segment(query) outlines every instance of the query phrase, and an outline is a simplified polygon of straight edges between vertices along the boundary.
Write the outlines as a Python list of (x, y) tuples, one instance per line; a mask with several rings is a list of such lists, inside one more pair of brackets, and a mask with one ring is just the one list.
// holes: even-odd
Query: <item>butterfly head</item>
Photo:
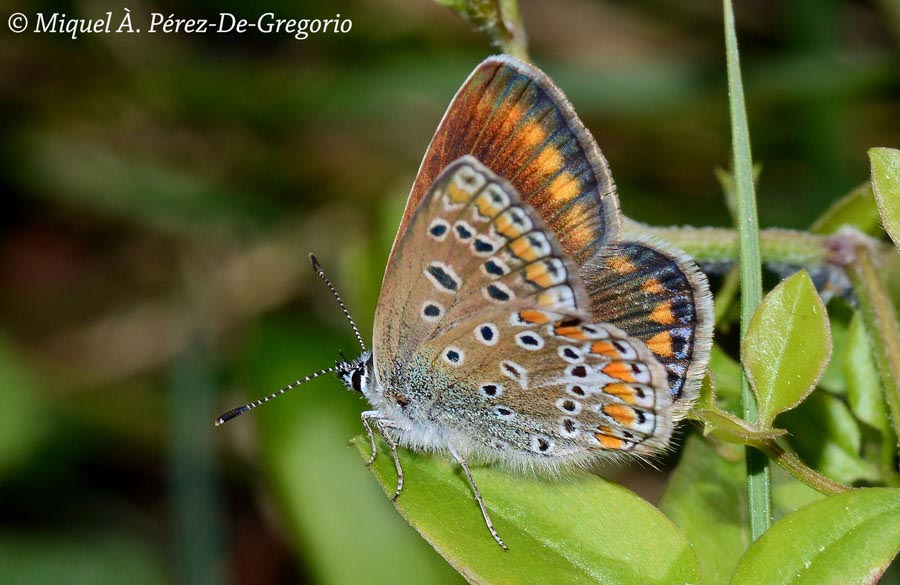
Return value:
[(366, 394), (370, 388), (372, 382), (374, 369), (374, 359), (371, 351), (365, 351), (353, 360), (342, 360), (337, 363), (335, 367), (335, 373), (345, 387), (349, 390)]

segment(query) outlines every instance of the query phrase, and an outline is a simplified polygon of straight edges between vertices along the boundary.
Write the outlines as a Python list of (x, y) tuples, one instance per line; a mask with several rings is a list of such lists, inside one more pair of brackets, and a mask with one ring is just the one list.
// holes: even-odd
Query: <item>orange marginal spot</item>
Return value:
[(613, 271), (620, 274), (628, 274), (637, 271), (637, 267), (625, 256), (621, 255), (614, 255), (616, 256), (611, 256), (606, 259), (606, 263), (608, 268)]
[(614, 361), (602, 368), (602, 371), (609, 376), (625, 382), (635, 382), (630, 366), (627, 363), (619, 361)]
[(658, 323), (666, 325), (670, 325), (676, 322), (675, 316), (672, 310), (672, 300), (668, 300), (656, 306), (650, 315), (650, 319)]
[(533, 164), (537, 165), (543, 175), (548, 176), (558, 172), (562, 167), (565, 161), (564, 157), (558, 148), (551, 146), (547, 146), (536, 159)]
[(641, 288), (645, 292), (649, 294), (662, 294), (668, 291), (663, 286), (658, 279), (654, 278), (650, 278), (643, 283)]
[(552, 226), (556, 233), (564, 234), (569, 249), (580, 249), (584, 247), (597, 237), (591, 215), (596, 213), (596, 207), (587, 205), (582, 201), (578, 201), (568, 206), (553, 219)]
[[(499, 121), (501, 121), (504, 128), (513, 128), (519, 125), (523, 117), (527, 112), (527, 110), (523, 104), (519, 103), (512, 103), (500, 117)], [(531, 125), (531, 122), (527, 122), (526, 125)]]
[(477, 197), (474, 203), (479, 213), (484, 217), (491, 218), (501, 211), (499, 207), (495, 205), (491, 199), (486, 193), (483, 193)]
[(522, 125), (518, 130), (515, 136), (516, 146), (524, 149), (531, 150), (537, 145), (545, 141), (547, 137), (547, 129), (539, 122), (531, 120)]
[(550, 275), (544, 262), (538, 262), (527, 265), (525, 268), (525, 278), (527, 281), (543, 288), (548, 288), (554, 284), (552, 276)]
[(472, 194), (465, 191), (457, 186), (454, 181), (450, 181), (446, 188), (446, 194), (451, 203), (456, 204), (466, 203), (470, 198)]
[(512, 222), (512, 212), (508, 211), (501, 215), (493, 222), (497, 233), (508, 239), (513, 239), (518, 237), (524, 233), (524, 228)]
[(667, 331), (662, 331), (649, 339), (646, 343), (649, 349), (656, 354), (668, 358), (674, 357), (671, 334)]
[(494, 221), (494, 226), (498, 234), (502, 235), (508, 239), (515, 237), (519, 235), (516, 231), (514, 226), (511, 221), (509, 213), (507, 212), (497, 217)]
[(527, 237), (521, 237), (512, 241), (510, 245), (510, 250), (517, 258), (526, 262), (530, 262), (535, 260), (538, 258), (539, 250), (529, 242)]
[(591, 346), (590, 352), (594, 354), (601, 355), (615, 359), (621, 357), (619, 352), (613, 347), (611, 343), (604, 341), (595, 341)]
[(585, 338), (583, 332), (579, 326), (563, 325), (557, 325), (554, 329), (555, 335), (578, 341), (583, 341)]
[(603, 389), (603, 392), (620, 398), (628, 404), (633, 404), (636, 400), (634, 388), (626, 384), (620, 383), (606, 385)]
[(631, 427), (634, 423), (636, 419), (636, 415), (633, 409), (627, 406), (619, 404), (609, 404), (602, 407), (603, 412), (615, 420), (620, 424), (626, 427)]
[(549, 318), (544, 312), (535, 310), (524, 310), (518, 313), (518, 316), (521, 321), (533, 324), (543, 324), (549, 322)]
[(560, 303), (560, 298), (555, 295), (545, 291), (538, 294), (538, 304), (542, 306), (554, 308), (558, 307)]
[(567, 172), (561, 172), (552, 180), (547, 189), (552, 201), (557, 209), (579, 196), (581, 192), (581, 182), (577, 179)]
[(601, 433), (595, 433), (595, 437), (604, 448), (611, 449), (621, 449), (625, 446), (625, 441), (619, 438), (608, 435)]

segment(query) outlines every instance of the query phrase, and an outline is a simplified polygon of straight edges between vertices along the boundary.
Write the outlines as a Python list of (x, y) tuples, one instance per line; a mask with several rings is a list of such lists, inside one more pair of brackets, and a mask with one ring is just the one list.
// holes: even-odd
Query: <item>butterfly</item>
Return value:
[(553, 470), (631, 456), (647, 458), (667, 450), (674, 428), (694, 403), (707, 365), (712, 335), (712, 302), (705, 276), (685, 253), (653, 239), (621, 240), (617, 195), (606, 160), (560, 90), (538, 68), (508, 56), (493, 56), (481, 63), (454, 97), (426, 153), (413, 186), (389, 258), (376, 311), (372, 349), (368, 350), (345, 305), (313, 256), (313, 267), (331, 290), (351, 324), (363, 353), (313, 374), (265, 398), (225, 413), (215, 422), (222, 423), (310, 379), (333, 371), (347, 388), (364, 396), (372, 408), (361, 415), (372, 448), (371, 465), (377, 454), (376, 431), (388, 444), (399, 476), (394, 500), (404, 487), (397, 447), (449, 454), (464, 470), (491, 535), (502, 548), (507, 549), (492, 523), (467, 461), (472, 460), (520, 470)]

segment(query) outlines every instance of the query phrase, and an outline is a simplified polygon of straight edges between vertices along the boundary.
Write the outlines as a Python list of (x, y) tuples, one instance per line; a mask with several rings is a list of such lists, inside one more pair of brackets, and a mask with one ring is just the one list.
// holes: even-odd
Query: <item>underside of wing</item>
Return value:
[(666, 372), (644, 343), (611, 324), (590, 324), (590, 304), (577, 266), (568, 259), (554, 235), (531, 207), (523, 203), (513, 187), (471, 156), (463, 156), (438, 177), (412, 217), (390, 262), (376, 314), (374, 351), (376, 370), (381, 382), (417, 405), (428, 404), (428, 421), (457, 433), (452, 443), (462, 450), (497, 457), (503, 451), (524, 465), (587, 463), (598, 453), (650, 455), (665, 448), (674, 422)]
[(387, 269), (376, 313), (375, 332), (376, 363), (381, 355), (407, 355), (425, 340), (453, 329), (472, 314), (491, 306), (517, 306), (523, 303), (536, 309), (550, 310), (581, 319), (589, 317), (589, 303), (576, 266), (568, 259), (555, 238), (532, 208), (524, 204), (511, 186), (471, 156), (465, 156), (451, 164), (433, 184), (397, 243)]
[(563, 251), (579, 265), (592, 256), (606, 243), (617, 239), (619, 231), (618, 204), (610, 171), (595, 141), (578, 118), (569, 102), (548, 77), (537, 68), (508, 56), (493, 56), (480, 64), (461, 88), (450, 105), (426, 153), (408, 201), (400, 229), (401, 234), (421, 201), (439, 174), (453, 161), (464, 155), (472, 155), (495, 173), (507, 180), (556, 235)]
[(666, 450), (674, 424), (665, 370), (641, 341), (608, 324), (579, 323), (552, 312), (527, 309), (509, 311), (491, 308), (478, 314), (453, 331), (427, 342), (426, 352), (435, 356), (430, 369), (456, 381), (445, 387), (432, 411), (437, 421), (468, 429), (468, 442), (477, 444), (473, 451), (501, 461), (509, 460), (523, 467), (554, 467), (571, 464), (589, 465), (599, 458), (616, 459), (625, 454), (651, 456)]

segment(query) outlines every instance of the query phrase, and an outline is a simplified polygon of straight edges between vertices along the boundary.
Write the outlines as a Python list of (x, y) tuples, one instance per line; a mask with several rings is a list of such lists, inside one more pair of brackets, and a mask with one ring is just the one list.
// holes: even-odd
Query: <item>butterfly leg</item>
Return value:
[(404, 484), (404, 475), (398, 455), (396, 442), (390, 434), (388, 430), (393, 425), (390, 421), (383, 419), (377, 419), (375, 423), (376, 427), (387, 443), (390, 449), (395, 466), (398, 478), (396, 490), (392, 498), (392, 502), (396, 502), (400, 495)]
[(452, 446), (448, 446), (451, 454), (464, 471), (468, 479), (474, 494), (474, 496), (479, 506), (488, 529), (495, 540), (505, 552), (509, 550), (497, 532), (486, 509), (481, 495), (467, 462)]
[(379, 418), (379, 413), (376, 411), (366, 411), (361, 413), (361, 418), (368, 437), (370, 441), (371, 451), (371, 455), (365, 466), (370, 467), (374, 462), (377, 455), (377, 446), (371, 425), (370, 420), (376, 420), (376, 425)]

